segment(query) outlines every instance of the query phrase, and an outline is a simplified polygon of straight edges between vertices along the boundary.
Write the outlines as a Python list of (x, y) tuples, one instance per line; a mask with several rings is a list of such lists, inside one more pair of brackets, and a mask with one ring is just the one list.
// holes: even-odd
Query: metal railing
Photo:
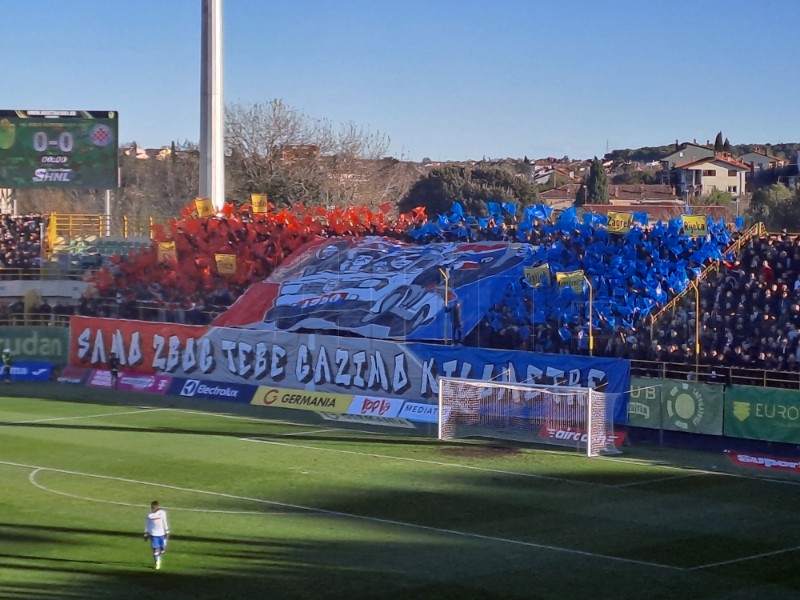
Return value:
[[(753, 237), (762, 235), (766, 233), (766, 228), (762, 222), (758, 222), (745, 231), (739, 238), (725, 249), (724, 254), (738, 253), (744, 244), (748, 242)], [(694, 289), (691, 284), (676, 295), (656, 313), (650, 318), (651, 336), (652, 340), (654, 327), (657, 321), (667, 312), (674, 311), (680, 301)], [(718, 270), (720, 265), (721, 260), (715, 260), (712, 264), (705, 267), (697, 279), (697, 281), (703, 281), (709, 274)]]
[(23, 268), (0, 268), (0, 280), (5, 281), (83, 281), (87, 273), (87, 268), (63, 268), (56, 265), (46, 264), (39, 268), (21, 269)]
[(800, 389), (800, 372), (757, 369), (719, 364), (702, 364), (652, 361), (640, 360), (631, 360), (631, 375), (635, 376), (667, 379), (692, 380), (730, 385), (747, 385), (793, 389)]
[(102, 214), (73, 214), (51, 213), (48, 218), (46, 231), (47, 245), (50, 252), (57, 249), (61, 245), (69, 244), (72, 240), (100, 239), (107, 237), (136, 238), (152, 238), (154, 227), (159, 221), (152, 216), (144, 217), (132, 217), (123, 215), (118, 217), (112, 217)]

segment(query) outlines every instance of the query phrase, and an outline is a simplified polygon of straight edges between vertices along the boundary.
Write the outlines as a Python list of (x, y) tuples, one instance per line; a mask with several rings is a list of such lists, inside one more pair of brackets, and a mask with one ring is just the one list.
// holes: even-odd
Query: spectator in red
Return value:
[(768, 260), (764, 260), (761, 268), (759, 274), (763, 279), (767, 286), (771, 286), (774, 280), (774, 271), (770, 265)]

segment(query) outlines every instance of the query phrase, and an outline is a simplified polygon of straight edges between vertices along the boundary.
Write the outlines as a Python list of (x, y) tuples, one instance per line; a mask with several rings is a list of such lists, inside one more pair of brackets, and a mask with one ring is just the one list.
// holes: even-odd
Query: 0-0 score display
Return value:
[(109, 189), (118, 187), (118, 114), (114, 111), (29, 110), (0, 110), (0, 187), (11, 188), (82, 188)]
[(36, 131), (33, 136), (33, 143), (34, 149), (38, 152), (44, 152), (48, 150), (52, 147), (57, 147), (60, 152), (67, 153), (72, 152), (74, 145), (74, 140), (72, 132), (64, 131), (59, 134), (57, 140), (50, 140), (46, 132), (42, 131)]

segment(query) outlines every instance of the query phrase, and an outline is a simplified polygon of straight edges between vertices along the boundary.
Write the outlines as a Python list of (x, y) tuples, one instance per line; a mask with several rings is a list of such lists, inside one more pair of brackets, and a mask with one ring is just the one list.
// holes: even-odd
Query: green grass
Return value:
[[(729, 472), (720, 455), (629, 447), (621, 458), (588, 459), (576, 453), (471, 442), (441, 443), (430, 438), (396, 435), (392, 429), (334, 429), (310, 414), (290, 413), (310, 420), (303, 425), (265, 419), (277, 414), (269, 409), (104, 392), (69, 386), (12, 386), (0, 403), (0, 598), (190, 598), (311, 598), (564, 599), (604, 598), (783, 599), (800, 597), (799, 480), (760, 480), (748, 472)], [(169, 511), (173, 533), (162, 571), (154, 572), (148, 546), (140, 536), (148, 504), (155, 498)], [(240, 412), (226, 416), (191, 409)]]

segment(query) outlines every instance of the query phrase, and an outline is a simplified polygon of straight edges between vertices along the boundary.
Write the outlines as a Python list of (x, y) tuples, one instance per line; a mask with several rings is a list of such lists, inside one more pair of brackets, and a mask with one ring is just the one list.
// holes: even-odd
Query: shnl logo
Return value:
[(667, 411), (671, 421), (677, 427), (684, 430), (688, 430), (691, 424), (697, 426), (703, 419), (705, 412), (705, 403), (701, 393), (697, 388), (686, 383), (673, 386), (669, 392), (669, 396), (667, 400)]
[(181, 396), (194, 396), (199, 386), (200, 380), (190, 379), (185, 382), (185, 383), (180, 393)]

